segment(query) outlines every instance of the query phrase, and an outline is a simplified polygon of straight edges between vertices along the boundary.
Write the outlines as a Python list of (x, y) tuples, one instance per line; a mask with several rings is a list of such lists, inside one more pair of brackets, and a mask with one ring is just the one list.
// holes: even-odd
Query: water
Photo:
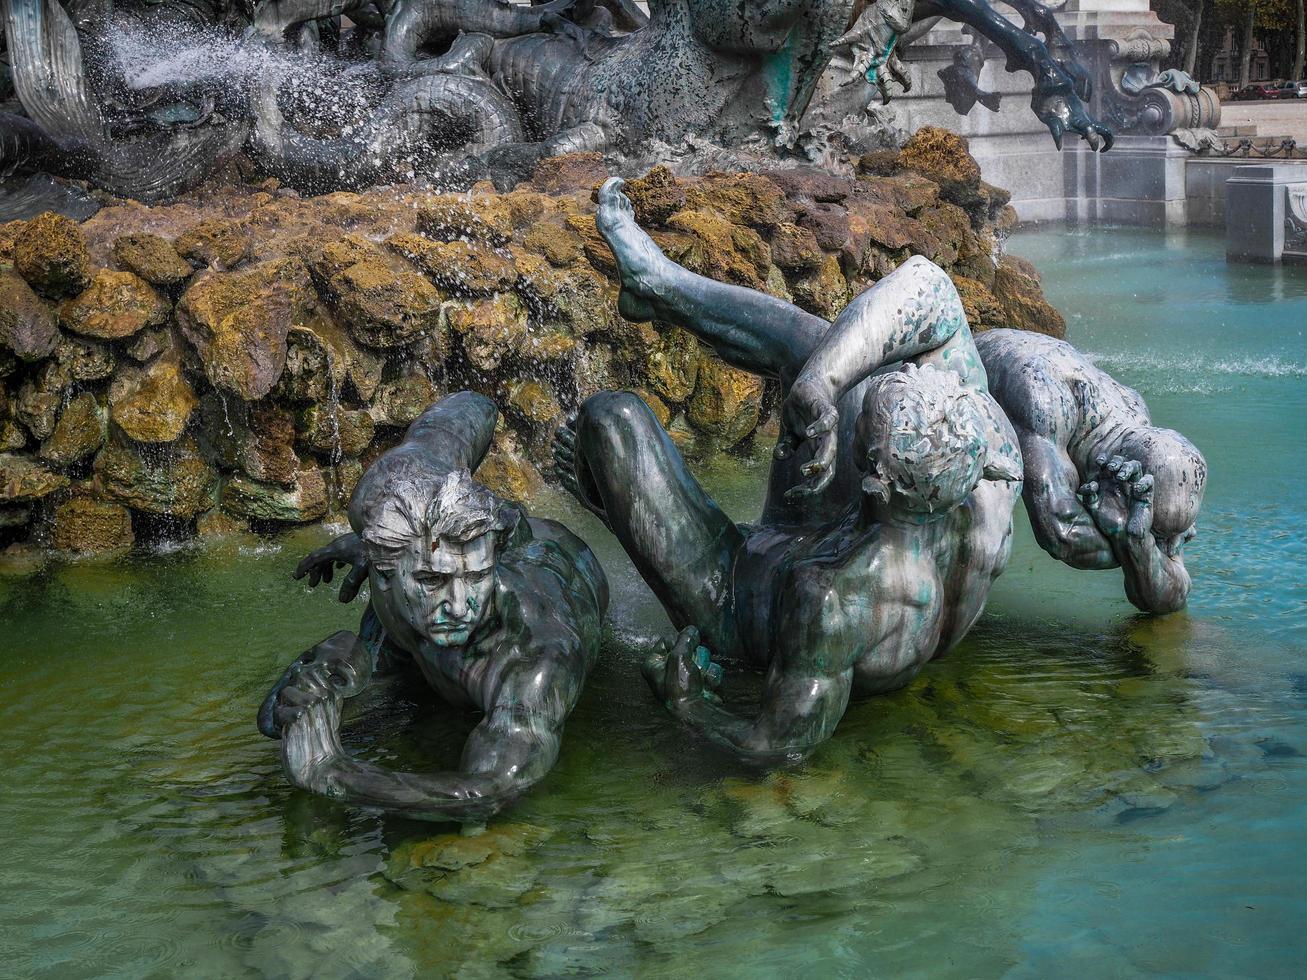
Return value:
[[(1307, 627), (1302, 494), (1307, 393), (1307, 275), (1224, 265), (1220, 241), (1136, 231), (1054, 231), (1018, 234), (1011, 247), (1041, 263), (1050, 297), (1068, 314), (1072, 339), (1148, 396), (1158, 421), (1185, 430), (1205, 452), (1213, 470), (1200, 536), (1189, 547), (1196, 586), (1188, 613), (1155, 621), (1133, 614), (1115, 573), (1072, 572), (1038, 553), (1022, 520), (1014, 559), (967, 643), (902, 693), (853, 705), (833, 739), (795, 772), (763, 777), (685, 741), (647, 693), (637, 671), (640, 644), (666, 625), (644, 588), (596, 524), (555, 499), (547, 504), (596, 544), (615, 582), (615, 635), (566, 731), (562, 760), (546, 782), (478, 839), (336, 806), (287, 789), (252, 716), (266, 686), (294, 654), (358, 615), (288, 578), (297, 556), (327, 536), (319, 531), (148, 556), (114, 564), (74, 563), (0, 574), (0, 757), (5, 889), (0, 894), (0, 971), (26, 977), (145, 976), (405, 977), (418, 975), (865, 976), (1298, 976), (1307, 946)], [(372, 759), (431, 768), (453, 765), (472, 718), (404, 701), (381, 705), (352, 726), (350, 744)], [(705, 481), (741, 520), (757, 510), (762, 461), (714, 466)]]

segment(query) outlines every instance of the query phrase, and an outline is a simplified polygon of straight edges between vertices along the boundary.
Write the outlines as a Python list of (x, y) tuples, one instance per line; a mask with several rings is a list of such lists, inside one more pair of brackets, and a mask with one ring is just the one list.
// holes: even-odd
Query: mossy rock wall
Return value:
[[(775, 393), (757, 379), (729, 367), (675, 324), (625, 322), (618, 314), (613, 257), (593, 226), (598, 155), (576, 155), (544, 162), (538, 181), (505, 194), (444, 195), (402, 186), (304, 199), (274, 183), (199, 193), (170, 205), (114, 204), (80, 225), (50, 216), (0, 226), (0, 280), (16, 306), (0, 322), (0, 542), (25, 541), (77, 551), (125, 547), (133, 532), (185, 534), (313, 521), (342, 510), (363, 470), (434, 398), (466, 387), (493, 397), (504, 413), (483, 479), (512, 496), (528, 495), (544, 484), (551, 436), (563, 415), (600, 389), (638, 391), (688, 454), (703, 455), (738, 448), (769, 423)], [(1034, 269), (1002, 254), (1002, 237), (1015, 221), (1005, 193), (981, 183), (962, 142), (932, 130), (915, 146), (859, 160), (856, 178), (809, 169), (678, 178), (661, 168), (627, 185), (638, 216), (672, 258), (705, 275), (768, 292), (826, 318), (912, 255), (926, 255), (954, 276), (975, 329), (1008, 324), (1060, 335), (1063, 319), (1044, 301)]]

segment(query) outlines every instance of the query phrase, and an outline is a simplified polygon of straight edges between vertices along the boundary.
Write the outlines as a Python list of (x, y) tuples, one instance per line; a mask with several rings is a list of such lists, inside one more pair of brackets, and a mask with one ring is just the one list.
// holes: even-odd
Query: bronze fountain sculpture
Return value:
[[(530, 7), (498, 0), (266, 0), (250, 8), (224, 2), (87, 2), (64, 7), (56, 0), (3, 0), (3, 33), (15, 100), (0, 117), (0, 174), (42, 172), (82, 178), (110, 192), (147, 201), (166, 198), (194, 186), (243, 147), (271, 173), (312, 192), (423, 177), (445, 186), (465, 186), (487, 177), (504, 187), (526, 177), (538, 158), (574, 150), (600, 150), (635, 161), (684, 151), (689, 142), (712, 144), (717, 155), (799, 156), (820, 111), (810, 113), (820, 80), (837, 54), (857, 64), (887, 99), (889, 78), (908, 84), (896, 52), (912, 35), (912, 26), (947, 17), (965, 24), (1005, 52), (1009, 70), (1031, 72), (1033, 108), (1060, 146), (1064, 133), (1076, 132), (1096, 148), (1110, 148), (1113, 135), (1086, 110), (1090, 86), (1072, 47), (1040, 4), (1027, 0), (1014, 5), (1026, 22), (1021, 28), (998, 15), (985, 0), (812, 0), (734, 4), (718, 0), (653, 0), (648, 15), (628, 0), (558, 0)], [(113, 39), (140, 34), (149, 41), (184, 36), (225, 67), (195, 74), (126, 68)], [(288, 91), (301, 68), (321, 73), (317, 99), (297, 107)], [(343, 109), (343, 91), (362, 91), (353, 111)], [(844, 125), (868, 128), (867, 116), (853, 114)]]
[[(1183, 606), (1190, 587), (1181, 552), (1193, 533), (1207, 473), (1202, 456), (1181, 434), (1153, 427), (1140, 395), (1116, 382), (1063, 341), (1006, 329), (973, 337), (952, 281), (925, 258), (912, 258), (853, 300), (832, 323), (761, 292), (700, 277), (668, 259), (639, 225), (616, 177), (600, 188), (596, 223), (617, 261), (623, 317), (676, 323), (694, 333), (730, 364), (780, 382), (783, 414), (763, 514), (753, 525), (737, 524), (706, 494), (647, 405), (630, 392), (600, 392), (557, 430), (555, 471), (563, 486), (611, 529), (680, 632), (652, 649), (643, 672), (657, 699), (692, 732), (754, 764), (779, 765), (801, 759), (833, 734), (852, 696), (900, 689), (963, 638), (984, 610), (990, 586), (1010, 558), (1013, 507), (1022, 493), (1039, 542), (1056, 557), (1079, 568), (1123, 567), (1127, 597), (1144, 611), (1166, 614)], [(273, 688), (260, 713), (260, 730), (279, 738), (290, 782), (328, 796), (427, 819), (479, 821), (505, 807), (548, 771), (559, 751), (562, 726), (595, 656), (607, 597), (604, 576), (588, 547), (559, 524), (528, 520), (469, 478), (494, 432), (494, 407), (466, 391), (437, 403), (363, 476), (348, 511), (355, 531), (307, 557), (295, 572), (316, 584), (349, 565), (340, 598), (348, 602), (366, 580), (372, 598), (359, 635), (338, 633), (302, 656)], [(393, 772), (351, 760), (339, 740), (340, 703), (366, 686), (375, 670), (407, 662), (445, 699), (482, 708), (486, 718), (467, 742), (462, 773), (425, 776)], [(721, 698), (726, 665), (766, 674), (758, 710), (742, 714)]]

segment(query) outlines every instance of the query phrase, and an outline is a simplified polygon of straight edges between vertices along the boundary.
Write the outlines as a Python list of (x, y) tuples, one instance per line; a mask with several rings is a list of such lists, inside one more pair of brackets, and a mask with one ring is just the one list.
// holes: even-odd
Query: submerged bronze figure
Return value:
[[(354, 530), (306, 557), (295, 571), (312, 585), (331, 581), (336, 567), (350, 567), (339, 592), (342, 601), (351, 601), (366, 580), (371, 594), (359, 635), (343, 631), (314, 646), (292, 664), (266, 698), (257, 718), (262, 733), (281, 740), (283, 765), (292, 784), (344, 802), (377, 807), (419, 819), (476, 822), (501, 810), (546, 775), (558, 757), (563, 728), (597, 655), (609, 590), (602, 569), (590, 549), (558, 522), (529, 518), (520, 506), (497, 497), (470, 477), (490, 446), (498, 411), (485, 397), (463, 391), (437, 402), (411, 425), (402, 443), (379, 458), (366, 472), (350, 501), (349, 518)], [(416, 671), (445, 703), (484, 711), (484, 717), (468, 738), (458, 772), (425, 774), (399, 772), (351, 758), (339, 741), (342, 702), (364, 691), (380, 673), (406, 669)]]
[[(1079, 568), (1125, 567), (1128, 598), (1147, 611), (1168, 612), (1183, 606), (1189, 585), (1179, 550), (1192, 534), (1206, 474), (1201, 454), (1178, 433), (1152, 427), (1142, 400), (1060, 341), (1004, 329), (973, 339), (957, 292), (947, 274), (923, 258), (913, 258), (855, 299), (832, 324), (761, 292), (712, 281), (675, 265), (639, 227), (616, 178), (600, 189), (597, 225), (616, 257), (622, 288), (618, 307), (628, 319), (672, 322), (691, 330), (731, 365), (778, 380), (783, 394), (782, 425), (763, 513), (757, 525), (736, 525), (701, 488), (650, 409), (632, 393), (601, 393), (588, 399), (555, 439), (555, 467), (564, 486), (612, 529), (681, 632), (656, 648), (644, 667), (648, 683), (671, 712), (708, 739), (763, 764), (799, 758), (832, 734), (853, 692), (878, 693), (899, 688), (963, 637), (984, 609), (990, 586), (1009, 558), (1012, 510), (1025, 482), (1027, 508), (1044, 547)], [(727, 708), (716, 693), (724, 672), (713, 658), (766, 671), (760, 710), (747, 716)]]
[[(832, 324), (766, 294), (701, 278), (670, 261), (637, 225), (619, 180), (602, 187), (597, 221), (618, 262), (622, 285), (620, 308), (628, 318), (673, 321), (692, 331), (737, 367), (780, 380), (784, 396), (783, 425), (763, 515), (756, 526), (737, 525), (704, 492), (647, 406), (632, 394), (604, 393), (591, 397), (556, 440), (556, 466), (564, 485), (611, 527), (682, 633), (653, 654), (645, 669), (650, 685), (671, 711), (709, 738), (755, 760), (772, 763), (803, 755), (832, 734), (854, 690), (877, 693), (904, 686), (931, 659), (958, 642), (982, 612), (990, 585), (1009, 559), (1012, 508), (1020, 492), (1021, 462), (1015, 434), (987, 392), (984, 371), (954, 287), (944, 271), (917, 257), (857, 297)], [(768, 672), (760, 712), (747, 718), (724, 707), (713, 694), (720, 671), (706, 653)]]
[(1037, 540), (1048, 553), (1076, 569), (1123, 568), (1128, 600), (1144, 612), (1169, 613), (1184, 607), (1191, 586), (1181, 550), (1194, 535), (1207, 479), (1206, 462), (1195, 446), (1177, 431), (1154, 426), (1142, 396), (1104, 373), (1067, 342), (1024, 331), (1004, 329), (983, 333), (976, 339), (993, 394), (1016, 428), (1025, 464), (1024, 501)]

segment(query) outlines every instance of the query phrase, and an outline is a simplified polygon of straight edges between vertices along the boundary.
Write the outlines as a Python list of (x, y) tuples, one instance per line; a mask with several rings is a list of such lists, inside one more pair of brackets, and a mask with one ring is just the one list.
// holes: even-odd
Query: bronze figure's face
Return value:
[(480, 623), (489, 615), (493, 602), (495, 583), (496, 535), (489, 532), (464, 543), (443, 538), (431, 543), (424, 562), (415, 571), (405, 589), (412, 592), (410, 606), (420, 613), (420, 630), (432, 643), (442, 646), (463, 646)]

